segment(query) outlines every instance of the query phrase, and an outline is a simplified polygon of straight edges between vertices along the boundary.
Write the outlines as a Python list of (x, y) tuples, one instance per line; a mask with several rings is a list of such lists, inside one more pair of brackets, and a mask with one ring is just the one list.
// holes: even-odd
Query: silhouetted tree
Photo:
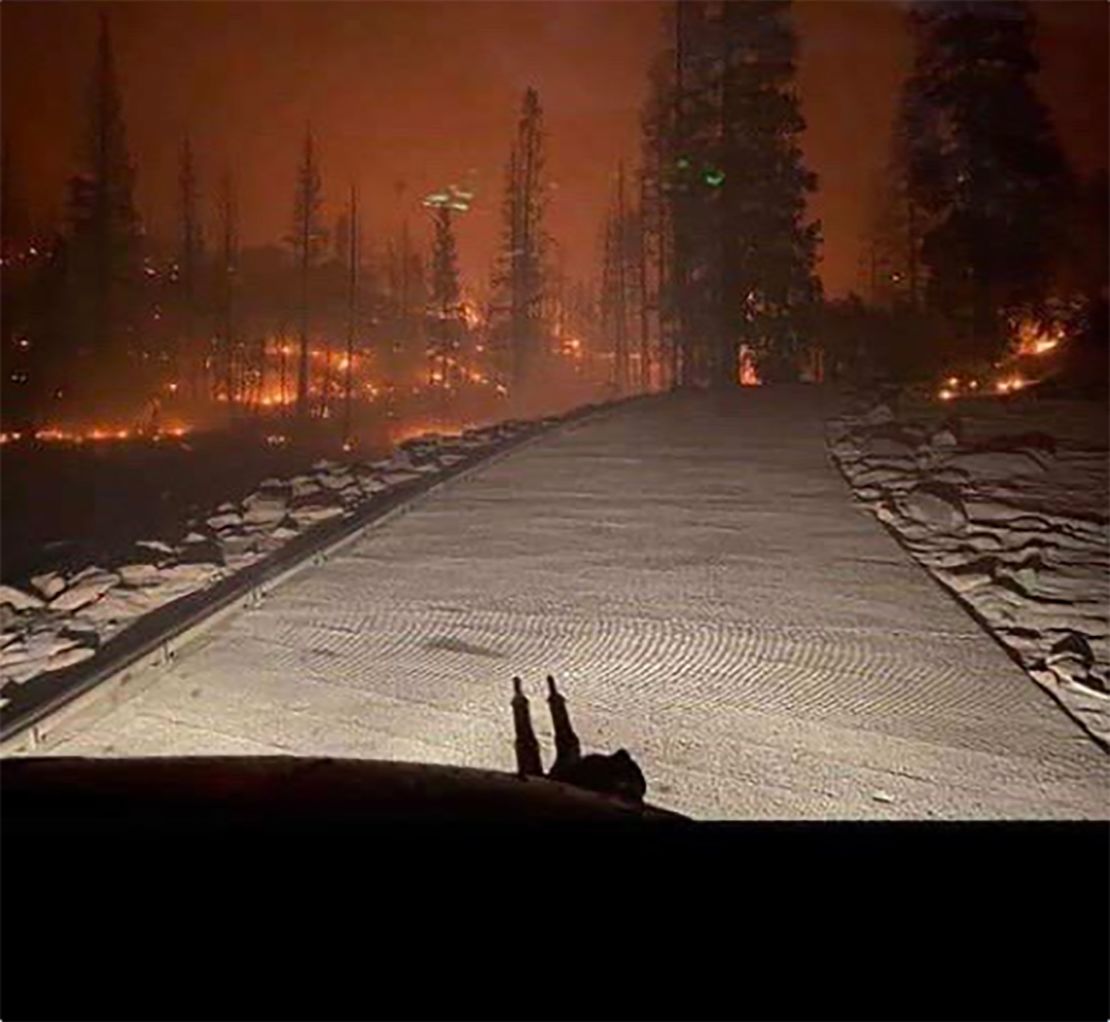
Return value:
[[(646, 387), (646, 368), (649, 355), (646, 320), (645, 289), (647, 272), (644, 247), (642, 209), (629, 205), (623, 162), (617, 172), (613, 200), (606, 222), (604, 239), (601, 298), (603, 330), (612, 349), (614, 365), (612, 381), (620, 394)], [(637, 369), (633, 373), (633, 355)]]
[(672, 311), (666, 297), (670, 263), (670, 225), (666, 186), (669, 156), (669, 140), (674, 107), (673, 51), (668, 49), (654, 60), (650, 69), (648, 95), (641, 113), (641, 154), (640, 189), (643, 314), (641, 329), (653, 353), (649, 358), (655, 370), (656, 382), (660, 387), (677, 379), (677, 370)]
[(360, 262), (360, 228), (356, 188), (352, 185), (350, 190), (349, 207), (345, 218), (346, 222), (345, 239), (347, 243), (346, 262), (348, 286), (348, 310), (346, 344), (346, 358), (344, 366), (344, 390), (343, 435), (345, 444), (350, 444), (352, 437), (352, 394), (358, 309), (358, 293)]
[(1045, 295), (1052, 252), (1059, 242), (1060, 209), (1065, 197), (1068, 176), (1047, 113), (1033, 90), (1032, 77), (1039, 67), (1032, 51), (1032, 21), (1026, 4), (1004, 0), (990, 3), (946, 0), (915, 4), (910, 12), (917, 51), (902, 110), (903, 132), (909, 147), (909, 195), (929, 217), (920, 253), (928, 272), (926, 299), (931, 307), (944, 313), (958, 326), (966, 354), (989, 358), (998, 354), (1004, 342), (1003, 313), (1012, 305), (1037, 301)]
[(82, 169), (69, 180), (67, 265), (69, 285), (70, 336), (75, 339), (78, 353), (93, 356), (97, 369), (94, 373), (102, 386), (109, 383), (118, 388), (119, 374), (127, 349), (125, 338), (134, 295), (138, 245), (139, 221), (133, 202), (134, 170), (127, 149), (122, 110), (107, 15), (101, 15), (94, 72), (89, 99), (89, 114)]
[(916, 110), (920, 107), (915, 98), (915, 86), (911, 80), (902, 86), (892, 130), (890, 151), (876, 196), (870, 240), (869, 281), (872, 300), (893, 307), (918, 310), (923, 293), (922, 239), (928, 217), (913, 189), (911, 179), (911, 158), (918, 128)]
[(235, 299), (238, 256), (238, 238), (237, 207), (233, 180), (229, 170), (222, 177), (218, 205), (218, 230), (220, 239), (219, 292), (219, 314), (217, 333), (219, 337), (218, 362), (214, 376), (214, 393), (222, 393), (231, 409), (237, 397), (234, 374), (236, 336), (235, 325)]
[(293, 233), (291, 239), (298, 271), (299, 289), (299, 338), (296, 409), (297, 417), (303, 420), (309, 415), (309, 293), (310, 275), (325, 242), (326, 235), (321, 225), (321, 179), (310, 128), (305, 135), (302, 159), (298, 170), (294, 201)]
[(805, 223), (807, 194), (816, 188), (816, 176), (806, 169), (798, 139), (805, 126), (793, 88), (797, 45), (789, 14), (789, 3), (772, 0), (748, 3), (725, 3), (722, 15), (723, 72), (721, 87), (721, 166), (718, 183), (721, 195), (722, 246), (722, 343), (712, 364), (713, 380), (722, 385), (737, 382), (740, 345), (747, 345), (755, 352), (765, 376), (792, 375), (802, 349), (808, 315), (820, 293), (815, 268), (820, 225)]
[(542, 352), (542, 322), (543, 274), (545, 239), (541, 222), (545, 206), (544, 167), (544, 138), (541, 108), (537, 91), (530, 87), (525, 92), (516, 136), (509, 159), (503, 215), (504, 219), (503, 248), (494, 282), (501, 296), (499, 307), (508, 313), (507, 334), (507, 376), (510, 386), (518, 388), (534, 376), (537, 361)]
[(669, 157), (664, 181), (669, 202), (672, 243), (670, 299), (678, 344), (677, 376), (684, 387), (710, 383), (712, 353), (721, 346), (721, 277), (722, 269), (720, 196), (721, 86), (721, 25), (712, 3), (698, 2), (677, 2), (673, 7), (674, 59), (673, 109), (669, 127)]
[(793, 89), (797, 45), (786, 1), (759, 0), (747, 3), (678, 2), (671, 11), (673, 45), (651, 69), (649, 102), (644, 115), (644, 214), (648, 244), (656, 264), (660, 333), (668, 335), (670, 380), (688, 386), (736, 384), (741, 344), (755, 350), (766, 375), (792, 375), (820, 288), (814, 271), (820, 226), (805, 223), (806, 195), (815, 188), (816, 178), (804, 166), (798, 138), (804, 126)]
[[(461, 300), (456, 244), (452, 226), (451, 210), (445, 205), (435, 209), (431, 273), (431, 300), (429, 306), (430, 334), (429, 383), (434, 382), (434, 376), (438, 373), (440, 383), (445, 389), (458, 374), (458, 360), (461, 331)], [(453, 362), (455, 372), (450, 371)]]
[(174, 371), (175, 379), (179, 378), (183, 369), (188, 378), (191, 395), (195, 398), (200, 394), (204, 355), (198, 343), (196, 329), (203, 261), (203, 233), (199, 211), (199, 190), (194, 158), (190, 139), (187, 135), (182, 142), (178, 182), (180, 228), (178, 258), (182, 301), (181, 333), (175, 350)]

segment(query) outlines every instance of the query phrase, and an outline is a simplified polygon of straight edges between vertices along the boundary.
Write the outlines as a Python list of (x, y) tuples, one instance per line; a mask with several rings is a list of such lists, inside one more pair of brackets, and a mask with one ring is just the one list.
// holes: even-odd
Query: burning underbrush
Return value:
[(1093, 329), (1086, 309), (1059, 305), (1046, 314), (1037, 316), (1027, 312), (1010, 319), (1010, 341), (1003, 356), (994, 362), (972, 362), (953, 368), (938, 379), (933, 389), (933, 396), (942, 402), (1009, 396), (1037, 386), (1044, 392), (1089, 391), (1098, 381), (1077, 378), (1090, 375), (1083, 356)]

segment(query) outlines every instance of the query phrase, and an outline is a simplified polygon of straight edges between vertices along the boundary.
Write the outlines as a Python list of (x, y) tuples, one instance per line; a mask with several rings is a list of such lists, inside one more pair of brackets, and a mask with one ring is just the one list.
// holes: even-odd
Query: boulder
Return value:
[(68, 588), (50, 601), (51, 610), (74, 611), (97, 600), (122, 580), (118, 574), (95, 569), (95, 574), (89, 574), (87, 569), (74, 579)]
[(1065, 659), (1073, 658), (1086, 667), (1090, 667), (1094, 662), (1094, 655), (1088, 640), (1082, 635), (1075, 632), (1070, 632), (1054, 643), (1046, 660), (1049, 664)]
[(874, 406), (866, 413), (861, 416), (859, 421), (866, 425), (875, 426), (886, 424), (894, 421), (895, 417), (894, 414), (889, 406), (881, 403)]
[(242, 524), (242, 516), (236, 511), (231, 511), (212, 516), (207, 519), (207, 525), (212, 529), (218, 532), (231, 526), (237, 526)]
[(331, 505), (326, 506), (311, 506), (295, 509), (292, 513), (299, 526), (306, 526), (340, 516), (345, 512), (342, 507)]
[(896, 507), (901, 515), (924, 526), (931, 531), (949, 533), (963, 531), (967, 525), (967, 518), (961, 502), (955, 494), (932, 487), (918, 486), (897, 498)]
[(43, 598), (47, 600), (51, 599), (63, 590), (66, 584), (60, 573), (50, 572), (31, 577), (31, 584)]
[(244, 525), (251, 529), (268, 528), (277, 524), (287, 515), (287, 507), (283, 503), (280, 507), (268, 508), (261, 507), (251, 509), (244, 517)]
[(219, 536), (219, 544), (224, 556), (224, 563), (233, 567), (233, 559), (238, 558), (242, 555), (255, 549), (258, 542), (258, 535), (229, 530)]
[(908, 459), (913, 456), (913, 448), (905, 441), (888, 436), (881, 436), (866, 440), (861, 452), (865, 458), (885, 458), (898, 459), (903, 458)]
[(335, 473), (321, 476), (319, 481), (326, 488), (332, 490), (342, 490), (354, 484), (355, 480), (351, 474), (347, 473)]
[(138, 547), (147, 549), (157, 554), (167, 555), (171, 555), (175, 552), (170, 545), (160, 540), (138, 540), (135, 545)]
[(44, 672), (50, 672), (62, 669), (84, 661), (95, 655), (96, 649), (84, 646), (74, 646), (74, 647), (51, 656), (44, 666)]
[(153, 586), (142, 590), (119, 587), (107, 593), (101, 598), (82, 608), (78, 612), (79, 619), (97, 626), (102, 626), (115, 623), (126, 623), (154, 609), (165, 601), (165, 597)]
[(292, 483), (291, 496), (294, 502), (312, 497), (321, 492), (323, 488), (314, 478), (301, 476), (294, 479)]
[(403, 470), (391, 470), (382, 473), (380, 477), (381, 481), (390, 487), (392, 487), (421, 478), (421, 474), (415, 471)]
[(1038, 458), (1024, 451), (1004, 451), (980, 450), (976, 451), (956, 453), (949, 459), (947, 467), (961, 471), (973, 479), (988, 479), (1007, 480), (1022, 476), (1041, 475), (1045, 470), (1044, 466)]
[(182, 565), (197, 565), (201, 564), (222, 565), (224, 561), (220, 544), (216, 539), (191, 533), (195, 539), (187, 538), (177, 552), (177, 562)]
[(154, 565), (147, 563), (128, 563), (120, 566), (116, 569), (124, 585), (132, 587), (140, 587), (145, 585), (156, 584), (160, 575), (159, 569)]

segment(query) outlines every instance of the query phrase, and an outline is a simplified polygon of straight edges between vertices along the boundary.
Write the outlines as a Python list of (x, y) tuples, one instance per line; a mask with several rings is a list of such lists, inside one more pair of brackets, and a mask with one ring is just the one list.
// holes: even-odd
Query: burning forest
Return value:
[[(408, 1014), (434, 1014), (421, 998), (465, 985), (410, 982), (427, 933), (446, 932), (451, 954), (490, 947), (450, 936), (476, 916), (519, 928), (537, 877), (555, 915), (577, 931), (554, 942), (574, 972), (585, 910), (625, 891), (656, 910), (660, 877), (681, 878), (676, 904), (713, 906), (704, 933), (751, 914), (743, 876), (758, 877), (776, 903), (761, 919), (856, 917), (853, 901), (825, 908), (812, 890), (900, 892), (895, 954), (962, 978), (960, 984), (899, 978), (897, 996), (873, 1011), (798, 1002), (808, 989), (825, 995), (860, 974), (857, 956), (833, 980), (776, 986), (771, 1017), (892, 1016), (914, 991), (914, 1013), (941, 1017), (989, 945), (1001, 952), (1003, 982), (985, 984), (991, 1017), (1036, 1014), (1023, 983), (1042, 983), (1048, 1017), (1066, 1017), (1060, 970), (1044, 969), (1044, 933), (1064, 934), (1067, 986), (1105, 970), (1105, 942), (1060, 922), (1061, 906), (1094, 917), (1089, 878), (1106, 874), (1057, 846), (1013, 859), (1024, 832), (931, 831), (919, 866), (900, 827), (814, 853), (824, 831), (781, 827), (783, 821), (1056, 821), (1104, 853), (1110, 787), (1110, 334), (1108, 334), (1108, 7), (1046, 0), (2, 3), (2, 195), (0, 198), (0, 755), (5, 799), (34, 850), (14, 872), (31, 895), (29, 921), (10, 928), (53, 968), (34, 1008), (48, 1017), (152, 1017), (151, 1004), (204, 1018), (214, 987), (176, 977), (133, 1011), (96, 1003), (106, 976), (195, 962), (240, 891), (207, 906), (203, 935), (169, 955), (162, 925), (75, 944), (80, 961), (54, 949), (59, 921), (145, 920), (120, 891), (160, 905), (168, 876), (218, 889), (204, 862), (241, 884), (274, 870), (262, 900), (283, 906), (294, 889), (348, 913), (352, 891), (370, 889), (369, 916), (420, 930), (419, 940), (387, 937), (356, 1012), (330, 1011), (325, 999), (305, 1017), (364, 1016), (380, 990), (405, 975)], [(570, 857), (604, 878), (597, 897), (552, 888), (564, 864), (546, 848), (478, 840), (488, 877), (457, 859), (466, 822), (620, 821), (630, 829), (689, 827), (699, 820), (775, 822), (742, 846), (720, 878), (671, 860), (684, 842), (644, 842), (663, 850), (642, 879), (640, 845), (597, 857), (600, 829), (576, 830)], [(410, 882), (382, 849), (430, 816), (451, 822), (420, 849), (436, 861)], [(904, 947), (919, 917), (944, 914), (950, 874), (967, 873), (976, 889), (950, 914), (958, 923), (921, 952)], [(220, 835), (196, 854), (106, 839), (118, 822), (191, 839), (215, 820)], [(734, 973), (699, 958), (672, 1017), (710, 1016), (695, 995)], [(515, 899), (501, 916), (481, 900), (440, 921), (438, 884)], [(239, 835), (263, 826), (245, 869), (225, 869)], [(833, 882), (811, 863), (861, 861), (868, 875)], [(333, 837), (359, 859), (343, 890), (330, 852)], [(254, 983), (250, 1016), (289, 1013)], [(103, 906), (74, 908), (82, 884), (110, 892)], [(380, 876), (407, 903), (383, 915)], [(41, 836), (55, 804), (79, 816)], [(1051, 904), (1039, 929), (1025, 907), (1040, 894)], [(303, 927), (314, 936), (349, 929), (349, 918)], [(647, 971), (651, 996), (678, 973)], [(984, 918), (1014, 918), (992, 943)]]

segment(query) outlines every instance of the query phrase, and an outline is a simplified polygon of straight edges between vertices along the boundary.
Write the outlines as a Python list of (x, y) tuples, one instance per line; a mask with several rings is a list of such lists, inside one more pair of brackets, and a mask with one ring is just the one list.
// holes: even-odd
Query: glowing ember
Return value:
[(950, 401), (956, 394), (950, 389), (944, 388), (939, 391), (938, 396), (941, 401)]
[(746, 345), (741, 345), (739, 355), (739, 362), (738, 379), (741, 386), (760, 386), (762, 382), (759, 376), (752, 350)]
[(475, 329), (480, 323), (480, 317), (477, 311), (469, 301), (462, 304), (462, 314), (467, 326), (471, 329)]
[(409, 441), (445, 433), (458, 434), (460, 427), (453, 423), (449, 425), (442, 422), (424, 423), (399, 426), (390, 430), (389, 437), (393, 444), (398, 445)]
[(1022, 377), (1016, 375), (1010, 377), (1001, 379), (996, 382), (996, 392), (1004, 394), (1023, 389), (1027, 383)]
[(1046, 354), (1056, 349), (1065, 338), (1065, 328), (1059, 323), (1046, 325), (1031, 319), (1023, 319), (1016, 324), (1016, 336), (1015, 353), (1019, 356), (1038, 356)]

